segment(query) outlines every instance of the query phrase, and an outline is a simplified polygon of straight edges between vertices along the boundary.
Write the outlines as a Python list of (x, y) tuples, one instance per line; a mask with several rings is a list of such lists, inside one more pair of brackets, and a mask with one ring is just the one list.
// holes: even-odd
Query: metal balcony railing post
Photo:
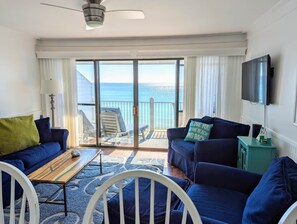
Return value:
[(150, 98), (150, 131), (154, 131), (154, 98)]

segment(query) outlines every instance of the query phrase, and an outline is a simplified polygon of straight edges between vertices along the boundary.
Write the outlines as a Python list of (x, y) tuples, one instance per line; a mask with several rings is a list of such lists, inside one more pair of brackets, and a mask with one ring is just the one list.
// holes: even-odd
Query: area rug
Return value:
[[(83, 217), (87, 206), (92, 196), (98, 187), (108, 179), (117, 174), (128, 170), (139, 169), (151, 170), (160, 173), (163, 171), (164, 159), (159, 159), (139, 158), (131, 157), (127, 158), (123, 157), (102, 156), (103, 168), (103, 173), (101, 176), (99, 167), (96, 161), (93, 162), (78, 174), (67, 186), (67, 197), (68, 215), (65, 217), (64, 210), (64, 205), (40, 204), (40, 224), (75, 224), (82, 223)], [(59, 188), (57, 185), (51, 184), (37, 184), (35, 187), (39, 200), (44, 201)], [(102, 203), (99, 202), (94, 215), (94, 223), (101, 223), (103, 219), (103, 213)], [(117, 187), (113, 186), (107, 194), (107, 198), (110, 198), (117, 193)], [(63, 191), (61, 191), (53, 198), (56, 200), (63, 200)], [(5, 214), (9, 215), (9, 208), (6, 208)], [(20, 200), (16, 203), (20, 204)], [(124, 185), (129, 182), (125, 182)]]

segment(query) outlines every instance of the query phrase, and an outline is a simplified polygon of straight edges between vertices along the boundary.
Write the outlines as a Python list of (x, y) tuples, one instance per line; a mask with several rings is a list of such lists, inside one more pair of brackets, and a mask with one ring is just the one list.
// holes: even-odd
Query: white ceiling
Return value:
[(103, 27), (95, 30), (86, 31), (83, 13), (72, 11), (39, 5), (41, 2), (59, 5), (72, 8), (81, 9), (82, 0), (0, 0), (0, 25), (4, 26), (30, 34), (37, 38), (86, 38), (127, 37), (193, 35), (222, 33), (235, 32), (244, 32), (280, 0), (107, 0), (103, 3), (107, 8), (107, 10), (128, 9), (134, 9), (143, 10), (145, 14), (145, 20), (126, 20), (114, 18), (106, 16)]

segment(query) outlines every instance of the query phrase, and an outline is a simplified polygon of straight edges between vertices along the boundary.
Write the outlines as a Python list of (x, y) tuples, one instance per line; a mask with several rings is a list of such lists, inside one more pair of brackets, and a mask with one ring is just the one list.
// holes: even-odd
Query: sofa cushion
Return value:
[[(20, 170), (23, 171), (25, 170), (23, 162), (20, 160), (3, 160), (0, 162), (4, 162), (14, 166)], [(2, 172), (2, 184), (4, 184), (9, 181), (10, 181), (10, 175), (6, 174), (8, 173)]]
[(237, 136), (248, 136), (250, 128), (250, 126), (248, 125), (243, 124), (225, 120), (218, 118), (214, 118), (214, 125), (213, 127), (209, 138), (211, 139), (228, 138), (237, 138)]
[[(239, 192), (226, 189), (222, 188), (215, 187), (208, 185), (196, 184), (192, 184), (187, 191), (187, 195), (190, 197), (198, 210), (200, 215), (211, 219), (220, 221), (221, 222), (225, 222), (231, 224), (236, 224), (241, 223), (242, 218), (242, 214), (245, 206), (248, 195)], [(183, 205), (180, 205), (178, 210), (183, 211)]]
[(50, 120), (48, 116), (47, 118), (43, 118), (41, 119), (35, 120), (35, 123), (39, 133), (40, 139), (40, 143), (43, 143), (52, 142), (52, 136), (50, 124)]
[(191, 121), (189, 129), (187, 134), (184, 140), (187, 141), (196, 142), (200, 140), (207, 140), (209, 137), (211, 130), (213, 126), (213, 124), (206, 124), (201, 122), (195, 121)]
[[(140, 208), (140, 215), (141, 223), (149, 223), (150, 211), (150, 185), (151, 181), (149, 179), (141, 178), (139, 180), (139, 186)], [(135, 184), (134, 180), (123, 188), (124, 209), (125, 215), (125, 224), (135, 223)], [(155, 223), (164, 223), (166, 210), (166, 203), (167, 189), (168, 188), (157, 182), (155, 184)], [(109, 213), (110, 223), (120, 223), (119, 204), (119, 198), (118, 194), (111, 198), (108, 202), (108, 209)], [(172, 177), (168, 177), (177, 183), (182, 189), (186, 190), (189, 186), (190, 182), (186, 180)], [(171, 201), (171, 208), (175, 208), (178, 206), (179, 200), (175, 194), (172, 194)]]
[(31, 146), (38, 145), (39, 143), (39, 134), (33, 119), (33, 115), (25, 116), (9, 118), (0, 118), (0, 155), (4, 155), (8, 154), (25, 149)]
[(185, 158), (189, 160), (194, 161), (194, 149), (195, 143), (191, 142), (184, 141), (184, 139), (174, 139), (173, 141), (172, 139), (171, 145), (172, 149), (177, 152)]
[(280, 158), (274, 159), (267, 171), (264, 174), (259, 183), (249, 197), (246, 206), (244, 210), (243, 219), (243, 223), (277, 223), (281, 217), (283, 213), (287, 210), (294, 201), (292, 195), (292, 191), (287, 171), (287, 162), (286, 164), (287, 157)]
[(61, 148), (59, 143), (55, 142), (50, 142), (52, 143), (47, 143), (36, 146), (30, 147), (25, 150), (20, 151), (16, 153), (10, 154), (5, 157), (5, 159), (11, 159), (15, 160), (17, 159), (22, 160), (24, 164), (26, 169), (27, 169), (33, 166), (39, 162), (57, 153)]

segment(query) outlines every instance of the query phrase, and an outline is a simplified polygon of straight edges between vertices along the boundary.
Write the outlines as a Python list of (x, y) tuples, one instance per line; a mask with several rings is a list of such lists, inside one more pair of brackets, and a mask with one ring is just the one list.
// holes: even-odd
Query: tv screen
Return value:
[(270, 99), (271, 65), (271, 60), (269, 55), (265, 55), (265, 56), (254, 59), (250, 61), (244, 62), (242, 65), (242, 99), (245, 100), (257, 103), (268, 105), (270, 104)]

